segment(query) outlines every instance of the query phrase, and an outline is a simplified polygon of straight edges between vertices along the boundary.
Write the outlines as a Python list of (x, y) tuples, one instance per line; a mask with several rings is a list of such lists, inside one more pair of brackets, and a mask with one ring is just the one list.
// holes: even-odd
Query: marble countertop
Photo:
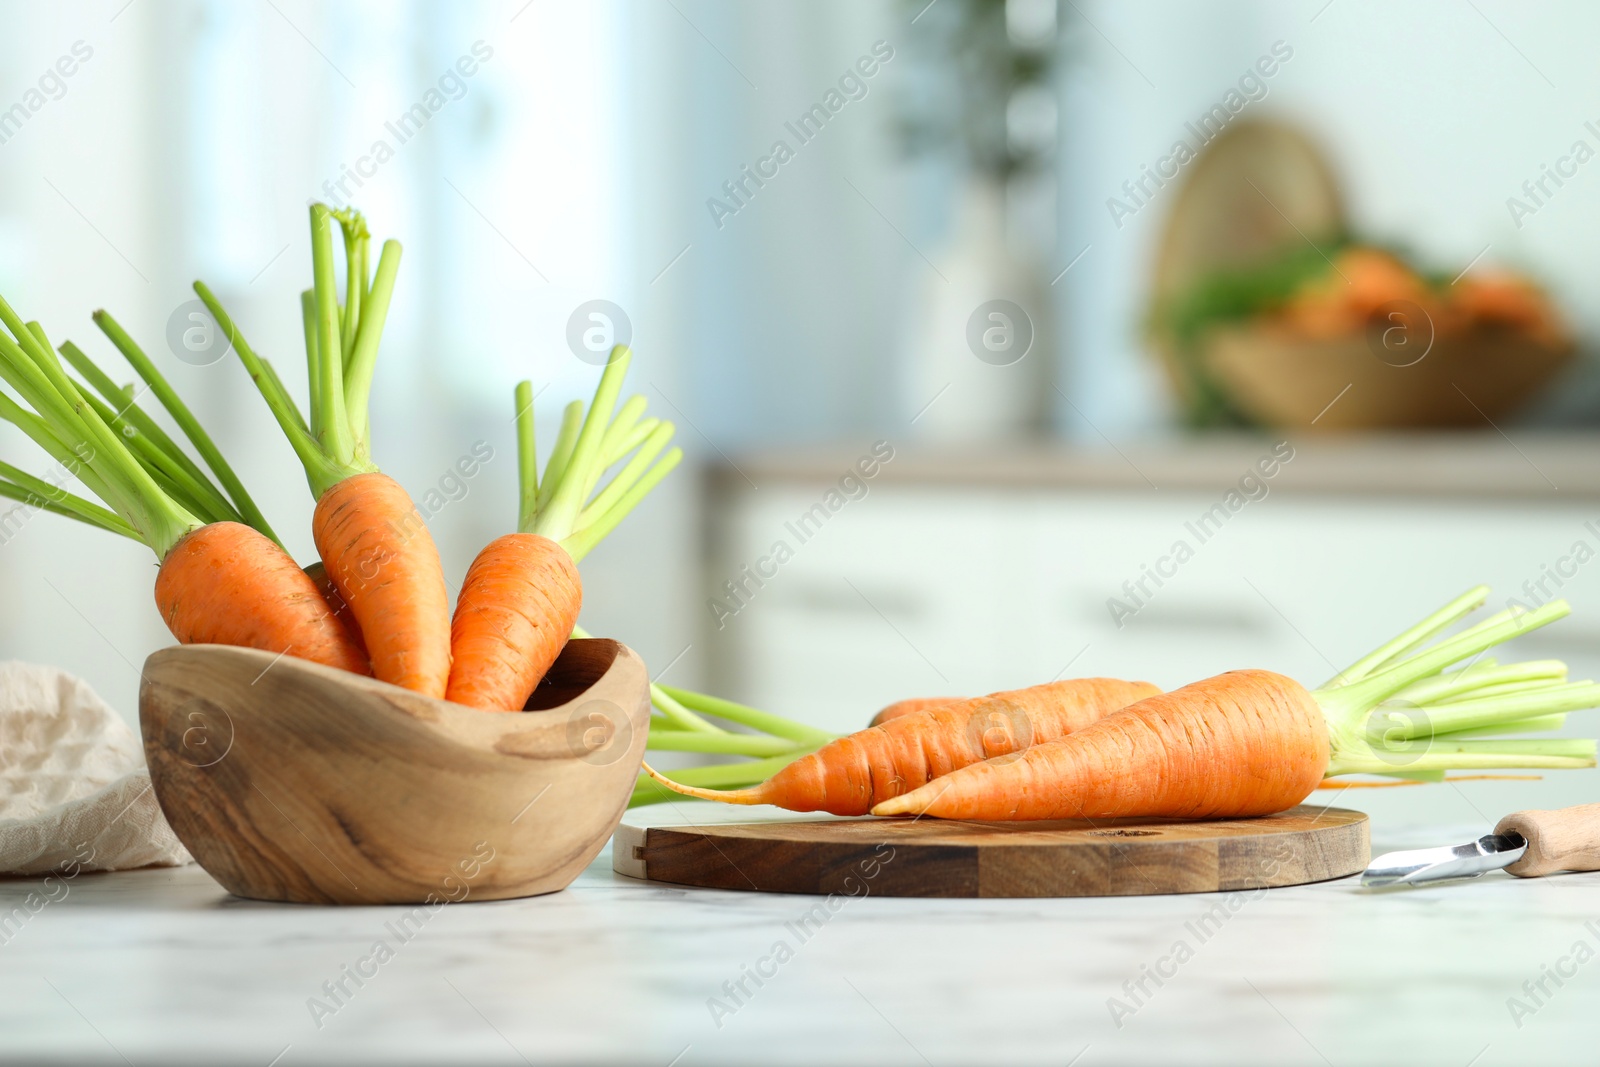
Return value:
[[(403, 909), (267, 905), (232, 898), (197, 867), (88, 875), (47, 888), (37, 879), (0, 881), (0, 913), (41, 892), (55, 899), (0, 932), (0, 1062), (83, 1064), (635, 1063), (655, 1067), (763, 1063), (887, 1065), (1189, 1063), (1349, 1064), (1375, 1062), (1455, 1065), (1593, 1062), (1593, 1004), (1600, 977), (1600, 873), (1522, 882), (1500, 873), (1472, 882), (1383, 895), (1360, 891), (1354, 879), (1247, 894), (1053, 900), (850, 899), (805, 941), (790, 927), (818, 898), (683, 889), (615, 876), (606, 851), (564, 892), (530, 900), (446, 906), (401, 944), (388, 929)], [(1475, 826), (1377, 827), (1374, 850), (1445, 843), (1483, 832)], [(322, 988), (384, 938), (398, 947), (337, 1005)], [(630, 821), (665, 824), (739, 817), (747, 813), (688, 802), (630, 813)], [(771, 975), (736, 998), (727, 989), (757, 967)]]

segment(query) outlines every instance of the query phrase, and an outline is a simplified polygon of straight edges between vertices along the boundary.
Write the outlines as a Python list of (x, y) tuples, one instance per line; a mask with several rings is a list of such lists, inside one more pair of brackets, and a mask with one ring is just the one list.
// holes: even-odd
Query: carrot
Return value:
[[(304, 466), (316, 501), (312, 532), (327, 575), (360, 627), (376, 678), (431, 696), (444, 697), (450, 670), (448, 595), (439, 555), (420, 512), (400, 485), (379, 471), (370, 458), (368, 410), (372, 377), (400, 259), (400, 243), (386, 240), (371, 280), (366, 275), (368, 233), (361, 215), (313, 204), (310, 209), (314, 287), (302, 300), (311, 402), (308, 422), (269, 366), (259, 358), (211, 291), (199, 281), (194, 288), (227, 336)], [(337, 220), (345, 237), (346, 295), (342, 316), (334, 266), (331, 225)]]
[[(620, 345), (612, 353), (585, 417), (580, 401), (569, 405), (541, 484), (537, 471), (531, 382), (520, 382), (515, 393), (520, 497), (518, 531), (495, 539), (476, 556), (462, 585), (451, 627), (452, 664), (446, 696), (453, 701), (488, 710), (520, 711), (575, 629), (583, 596), (577, 562), (629, 512), (682, 458), (677, 447), (661, 456), (674, 431), (672, 424), (653, 419), (639, 422), (645, 401), (634, 397), (612, 418), (632, 353)], [(605, 488), (595, 492), (603, 472), (634, 452)]]
[(1058, 682), (966, 700), (905, 715), (826, 744), (815, 752), (799, 758), (759, 785), (729, 792), (676, 784), (647, 766), (645, 770), (659, 783), (683, 795), (735, 804), (770, 804), (796, 811), (825, 811), (840, 815), (863, 815), (877, 805), (960, 769), (989, 758), (1012, 759), (1030, 745), (1072, 734), (1116, 710), (1160, 691), (1149, 683), (1103, 678), (1089, 678)]
[(307, 576), (313, 581), (329, 610), (345, 629), (357, 646), (365, 653), (365, 644), (359, 626), (340, 593), (327, 574), (325, 566), (320, 559), (303, 568)]
[(520, 710), (564, 646), (577, 618), (581, 600), (581, 583), (575, 562), (558, 542), (534, 533), (511, 533), (495, 539), (476, 556), (465, 577), (451, 629), (452, 667), (446, 699), (476, 707), (500, 710)]
[(1183, 818), (1261, 815), (1283, 810), (1301, 801), (1323, 777), (1329, 758), (1329, 735), (1316, 700), (1299, 683), (1268, 671), (1235, 671), (1141, 701), (1063, 737), (1037, 745), (1008, 760), (977, 763), (909, 793), (883, 800), (871, 809), (879, 816), (912, 813), (971, 820), (1096, 819), (1138, 815)]
[[(1595, 741), (1462, 740), (1455, 735), (1498, 724), (1513, 733), (1528, 719), (1600, 704), (1600, 685), (1550, 685), (1544, 662), (1475, 672), (1423, 683), (1449, 665), (1560, 618), (1571, 609), (1561, 600), (1532, 611), (1509, 610), (1420, 652), (1407, 655), (1417, 644), (1488, 596), (1482, 587), (1453, 602), (1314, 692), (1279, 674), (1257, 670), (1234, 671), (1140, 701), (1085, 727), (1006, 759), (979, 762), (872, 807), (873, 815), (912, 814), (971, 820), (1095, 819), (1138, 816), (1184, 818), (1245, 817), (1278, 812), (1299, 803), (1323, 778), (1347, 773), (1423, 774), (1458, 768), (1594, 766)], [(1387, 700), (1426, 689), (1452, 697), (1435, 705)], [(1504, 679), (1520, 674), (1530, 680), (1520, 688)], [(1464, 699), (1474, 686), (1493, 695)]]
[[(179, 503), (134, 453), (128, 442), (137, 439), (165, 452), (171, 439), (138, 438), (138, 420), (126, 422), (136, 434), (115, 429), (65, 372), (38, 323), (25, 323), (0, 299), (0, 319), (12, 336), (0, 335), (0, 373), (33, 409), (0, 394), (0, 416), (16, 425), (110, 506), (110, 511), (7, 467), (11, 482), (49, 501), (53, 510), (140, 541), (152, 549), (161, 562), (154, 593), (162, 617), (178, 641), (235, 644), (299, 657), (347, 670), (365, 672), (365, 657), (329, 612), (314, 583), (271, 538), (249, 526), (231, 521), (206, 522)], [(192, 464), (165, 466), (172, 492), (191, 493), (220, 509), (233, 510)], [(119, 426), (131, 408), (116, 416)]]
[(332, 484), (319, 498), (313, 514), (313, 537), (328, 576), (358, 622), (377, 678), (429, 695), (443, 696), (450, 668), (448, 633), (443, 624), (449, 617), (448, 598), (439, 554), (408, 494), (397, 482), (379, 472), (355, 474)]
[(878, 726), (903, 716), (934, 708), (942, 707), (959, 701), (964, 698), (948, 697), (925, 697), (923, 698), (908, 698), (889, 704), (876, 713), (870, 721), (869, 726)]
[(172, 634), (182, 643), (221, 643), (284, 653), (357, 673), (370, 674), (364, 649), (334, 617), (316, 584), (285, 552), (251, 527), (230, 521), (203, 525), (181, 537), (163, 559), (154, 590), (158, 607)]

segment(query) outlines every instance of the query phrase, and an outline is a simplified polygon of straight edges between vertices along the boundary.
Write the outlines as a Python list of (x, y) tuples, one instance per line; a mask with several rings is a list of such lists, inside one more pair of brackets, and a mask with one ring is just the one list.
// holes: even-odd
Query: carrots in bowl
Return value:
[[(314, 204), (309, 212), (314, 284), (300, 300), (310, 392), (309, 417), (301, 412), (271, 364), (257, 354), (225, 307), (202, 281), (194, 287), (246, 369), (302, 465), (315, 500), (311, 531), (321, 559), (303, 570), (282, 550), (275, 533), (198, 421), (132, 337), (107, 312), (96, 312), (94, 320), (143, 379), (210, 468), (209, 474), (138, 404), (136, 397), (69, 341), (60, 352), (84, 380), (69, 377), (37, 323), (26, 323), (1, 301), (0, 374), (22, 401), (0, 392), (0, 417), (13, 422), (105, 502), (106, 507), (0, 462), (0, 494), (147, 543), (164, 563), (156, 582), (157, 606), (179, 641), (242, 644), (364, 674), (423, 693), (500, 710), (520, 710), (573, 631), (582, 595), (575, 564), (616, 526), (682, 458), (670, 444), (672, 424), (645, 417), (638, 396), (617, 409), (617, 394), (631, 357), (624, 348), (615, 353), (585, 420), (583, 402), (572, 403), (541, 485), (534, 467), (531, 384), (517, 386), (519, 473), (524, 486), (520, 531), (491, 543), (469, 571), (453, 630), (443, 566), (422, 514), (403, 487), (375, 467), (370, 450), (369, 395), (401, 257), (398, 241), (385, 241), (374, 271), (370, 269), (368, 229), (360, 213)], [(342, 233), (344, 275), (341, 293), (333, 237), (335, 222)], [(682, 710), (678, 722), (725, 732)], [(528, 624), (514, 634), (513, 618)]]

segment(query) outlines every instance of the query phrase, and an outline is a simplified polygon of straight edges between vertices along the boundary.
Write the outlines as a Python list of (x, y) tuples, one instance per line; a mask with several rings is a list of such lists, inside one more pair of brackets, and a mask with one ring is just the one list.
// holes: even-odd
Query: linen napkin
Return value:
[(115, 870), (155, 865), (173, 866), (193, 862), (163, 816), (155, 798), (140, 741), (126, 723), (85, 682), (57, 668), (6, 660), (0, 663), (0, 874), (26, 875), (61, 870)]

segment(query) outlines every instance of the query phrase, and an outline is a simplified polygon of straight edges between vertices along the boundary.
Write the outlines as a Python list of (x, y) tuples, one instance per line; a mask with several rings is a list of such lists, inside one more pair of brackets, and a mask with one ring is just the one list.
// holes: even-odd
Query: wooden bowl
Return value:
[(1265, 327), (1240, 327), (1215, 331), (1205, 340), (1200, 354), (1207, 372), (1223, 385), (1238, 408), (1267, 426), (1300, 429), (1333, 430), (1463, 427), (1485, 428), (1525, 404), (1573, 355), (1573, 347), (1506, 330), (1478, 330), (1438, 336), (1420, 357), (1390, 355), (1363, 336), (1317, 340), (1295, 338)]
[(422, 904), (522, 897), (564, 889), (604, 846), (626, 809), (643, 757), (649, 726), (648, 676), (640, 657), (614, 640), (571, 640), (523, 713), (484, 712), (287, 656), (220, 645), (182, 646), (156, 652), (145, 663), (140, 702), (141, 727), (155, 794), (174, 831), (202, 867), (234, 895), (256, 899), (331, 904)]

